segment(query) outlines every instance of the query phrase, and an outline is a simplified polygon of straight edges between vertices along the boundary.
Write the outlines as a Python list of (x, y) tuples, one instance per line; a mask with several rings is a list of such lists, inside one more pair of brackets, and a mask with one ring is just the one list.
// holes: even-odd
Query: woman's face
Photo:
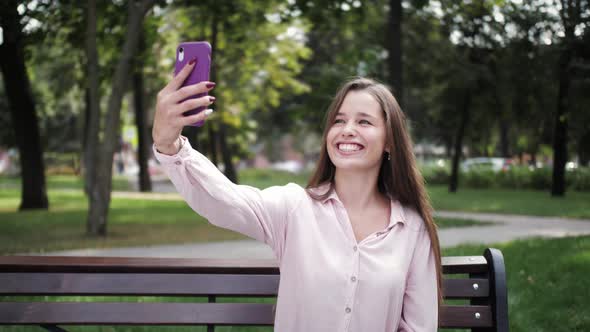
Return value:
[(379, 170), (385, 149), (386, 135), (384, 115), (379, 104), (372, 95), (367, 92), (361, 90), (348, 92), (327, 134), (327, 149), (329, 157), (338, 170), (360, 170), (367, 171), (375, 169)]

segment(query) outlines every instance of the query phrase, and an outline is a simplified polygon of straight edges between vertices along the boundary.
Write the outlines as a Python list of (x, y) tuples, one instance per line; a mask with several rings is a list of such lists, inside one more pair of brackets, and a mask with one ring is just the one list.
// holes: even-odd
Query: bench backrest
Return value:
[[(57, 332), (57, 325), (207, 325), (211, 332), (216, 325), (272, 325), (274, 318), (274, 304), (279, 282), (279, 270), (274, 261), (264, 260), (221, 260), (197, 259), (73, 257), (5, 256), (0, 258), (0, 319), (0, 325), (38, 325)], [(440, 328), (468, 328), (474, 331), (508, 331), (507, 291), (503, 258), (501, 252), (495, 249), (486, 249), (483, 256), (443, 257), (444, 282), (443, 291), (445, 300), (462, 300), (457, 304), (445, 304), (440, 311)], [(61, 297), (57, 303), (55, 297), (84, 296), (79, 303)], [(244, 301), (243, 297), (254, 298), (268, 298), (255, 303)], [(182, 301), (181, 297), (196, 297)], [(31, 299), (32, 296), (44, 296), (40, 298)], [(240, 298), (231, 300), (225, 298)]]

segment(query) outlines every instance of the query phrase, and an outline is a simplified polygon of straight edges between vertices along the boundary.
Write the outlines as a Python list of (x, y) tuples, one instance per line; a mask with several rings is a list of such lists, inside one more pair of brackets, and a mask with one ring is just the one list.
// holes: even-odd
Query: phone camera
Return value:
[(180, 54), (181, 53), (185, 52), (184, 51), (184, 50), (181, 46), (179, 49)]

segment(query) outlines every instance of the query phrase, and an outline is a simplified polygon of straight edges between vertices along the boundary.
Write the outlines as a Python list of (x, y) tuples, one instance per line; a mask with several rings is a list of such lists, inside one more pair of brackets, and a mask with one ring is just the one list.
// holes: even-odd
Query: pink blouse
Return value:
[[(159, 153), (154, 146), (154, 153), (174, 185), (193, 210), (214, 225), (238, 232), (270, 245), (277, 259), (281, 271), (275, 320), (275, 331), (354, 331), (365, 332), (388, 331), (437, 331), (437, 291), (435, 261), (428, 234), (419, 215), (413, 210), (402, 206), (396, 201), (391, 201), (391, 214), (388, 226), (357, 243), (345, 209), (335, 191), (324, 201), (313, 200), (300, 185), (290, 183), (284, 186), (275, 186), (262, 190), (250, 186), (233, 184), (204, 156), (192, 148), (183, 136), (184, 145), (176, 155), (170, 156)], [(323, 193), (329, 187), (325, 186), (314, 189), (318, 193)]]

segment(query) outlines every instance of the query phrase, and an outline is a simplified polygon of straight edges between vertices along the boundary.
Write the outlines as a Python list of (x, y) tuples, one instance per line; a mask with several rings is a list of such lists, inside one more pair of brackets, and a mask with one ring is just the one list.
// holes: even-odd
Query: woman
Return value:
[(184, 68), (158, 95), (153, 131), (155, 154), (179, 192), (193, 209), (214, 225), (239, 232), (268, 244), (275, 254), (281, 271), (275, 325), (276, 331), (436, 331), (441, 289), (440, 249), (430, 206), (411, 148), (411, 141), (404, 126), (404, 117), (395, 99), (386, 87), (371, 80), (360, 78), (348, 82), (341, 87), (329, 108), (318, 166), (306, 189), (292, 183), (263, 190), (231, 183), (206, 157), (191, 148), (186, 138), (179, 136), (183, 126), (206, 119), (210, 110), (186, 117), (182, 115), (185, 111), (210, 104), (215, 100), (208, 97), (183, 101), (186, 97), (209, 91), (215, 83), (205, 82), (187, 87), (179, 88), (195, 65), (191, 64)]

